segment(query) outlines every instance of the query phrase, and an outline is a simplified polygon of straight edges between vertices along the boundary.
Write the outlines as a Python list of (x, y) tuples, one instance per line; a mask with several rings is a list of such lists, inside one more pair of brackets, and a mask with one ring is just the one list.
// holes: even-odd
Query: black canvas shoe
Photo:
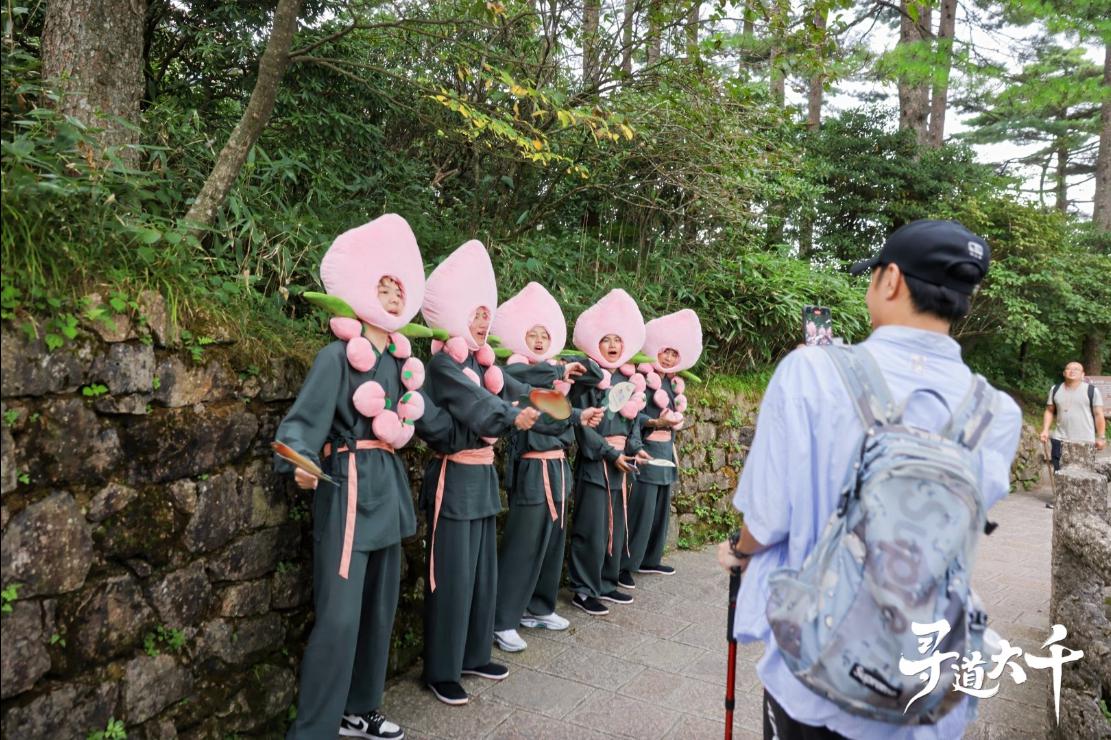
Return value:
[(634, 601), (633, 597), (630, 595), (615, 589), (605, 594), (600, 595), (599, 599), (619, 604), (629, 604)]
[(643, 566), (636, 571), (639, 573), (665, 575), (671, 575), (675, 573), (675, 569), (669, 565), (662, 565), (647, 566)]
[(571, 601), (572, 605), (580, 609), (589, 614), (597, 616), (607, 615), (610, 610), (596, 599), (592, 597), (580, 594), (576, 594)]
[(429, 688), (439, 700), (446, 704), (455, 706), (460, 705), (467, 704), (470, 697), (459, 682), (436, 682), (427, 684)]
[(618, 580), (618, 585), (623, 588), (631, 590), (635, 588), (635, 582), (629, 572), (620, 572)]
[(491, 662), (483, 666), (469, 669), (465, 667), (462, 671), (462, 675), (471, 675), (497, 681), (502, 680), (508, 676), (509, 672), (507, 667), (503, 665)]
[(367, 740), (402, 740), (405, 735), (403, 730), (396, 724), (388, 720), (376, 710), (363, 714), (345, 714), (340, 725), (339, 736), (361, 738)]

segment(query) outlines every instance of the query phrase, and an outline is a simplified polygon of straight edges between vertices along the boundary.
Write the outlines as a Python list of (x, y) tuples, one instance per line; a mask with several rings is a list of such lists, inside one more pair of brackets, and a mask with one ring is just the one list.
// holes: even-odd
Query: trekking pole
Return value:
[(727, 639), (728, 645), (727, 674), (725, 704), (725, 727), (724, 736), (725, 740), (732, 740), (733, 734), (733, 719), (735, 703), (735, 686), (737, 641), (734, 635), (734, 618), (738, 592), (741, 580), (740, 568), (734, 568), (730, 571), (727, 625)]

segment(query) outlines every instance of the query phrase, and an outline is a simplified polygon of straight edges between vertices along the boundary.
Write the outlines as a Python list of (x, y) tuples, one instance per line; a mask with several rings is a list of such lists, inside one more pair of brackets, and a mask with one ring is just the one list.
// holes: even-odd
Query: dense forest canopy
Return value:
[[(918, 217), (956, 218), (990, 240), (995, 264), (969, 319), (955, 329), (973, 365), (1007, 387), (1038, 391), (1068, 359), (1082, 357), (1093, 372), (1109, 363), (1111, 285), (1111, 25), (1099, 1), (976, 0), (958, 13), (957, 2), (846, 0), (452, 2), (50, 0), (3, 9), (3, 317), (57, 346), (97, 310), (83, 297), (93, 290), (110, 297), (112, 311), (133, 311), (138, 290), (158, 288), (186, 324), (221, 323), (275, 351), (320, 339), (323, 316), (297, 296), (318, 287), (318, 259), (336, 234), (391, 210), (410, 221), (430, 266), (466, 239), (479, 237), (493, 254), (503, 297), (536, 279), (559, 297), (570, 320), (612, 286), (630, 289), (648, 317), (686, 306), (700, 312), (709, 342), (703, 365), (730, 374), (763, 370), (797, 342), (802, 305), (832, 305), (837, 332), (855, 341), (868, 333), (863, 280), (847, 277), (846, 264), (872, 252), (891, 229)], [(971, 144), (1002, 141), (1035, 145), (1023, 158), (1042, 172), (1036, 189), (1003, 169), (977, 161)], [(985, 58), (966, 40), (1005, 24), (1026, 30), (1010, 64)], [(847, 84), (892, 93), (888, 104), (871, 95), (851, 109), (825, 110), (827, 93)], [(1095, 180), (1091, 219), (1069, 193), (1078, 176)], [(868, 28), (884, 29), (898, 42), (878, 53)], [(969, 115), (964, 132), (951, 135), (954, 108)]]

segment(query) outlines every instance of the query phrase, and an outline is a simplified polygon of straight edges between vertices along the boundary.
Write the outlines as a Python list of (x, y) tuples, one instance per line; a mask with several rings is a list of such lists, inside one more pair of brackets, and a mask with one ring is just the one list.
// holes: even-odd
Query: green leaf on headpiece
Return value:
[(488, 334), (487, 337), (487, 342), (492, 348), (496, 348), (502, 346), (502, 341), (499, 336)]
[(514, 353), (510, 348), (506, 347), (495, 347), (493, 350), (495, 357), (502, 360), (506, 359)]
[(448, 334), (445, 330), (431, 328), (423, 325), (410, 323), (400, 329), (400, 333), (405, 336), (412, 339), (437, 339), (441, 341), (446, 341), (450, 338)]
[(356, 319), (357, 315), (350, 305), (340, 297), (318, 292), (306, 292), (302, 294), (305, 299), (314, 305), (323, 309), (334, 315), (339, 317)]

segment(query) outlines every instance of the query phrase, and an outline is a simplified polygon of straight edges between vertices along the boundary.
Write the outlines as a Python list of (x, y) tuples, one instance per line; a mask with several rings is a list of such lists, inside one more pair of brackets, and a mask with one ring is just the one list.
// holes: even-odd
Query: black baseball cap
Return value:
[[(891, 233), (876, 256), (857, 262), (850, 269), (851, 275), (859, 275), (880, 265), (895, 264), (906, 274), (929, 283), (946, 287), (966, 295), (971, 293), (987, 273), (990, 261), (990, 249), (984, 240), (956, 221), (921, 219), (906, 224)], [(973, 282), (955, 277), (951, 269), (961, 263), (969, 263), (979, 267), (979, 277)]]

